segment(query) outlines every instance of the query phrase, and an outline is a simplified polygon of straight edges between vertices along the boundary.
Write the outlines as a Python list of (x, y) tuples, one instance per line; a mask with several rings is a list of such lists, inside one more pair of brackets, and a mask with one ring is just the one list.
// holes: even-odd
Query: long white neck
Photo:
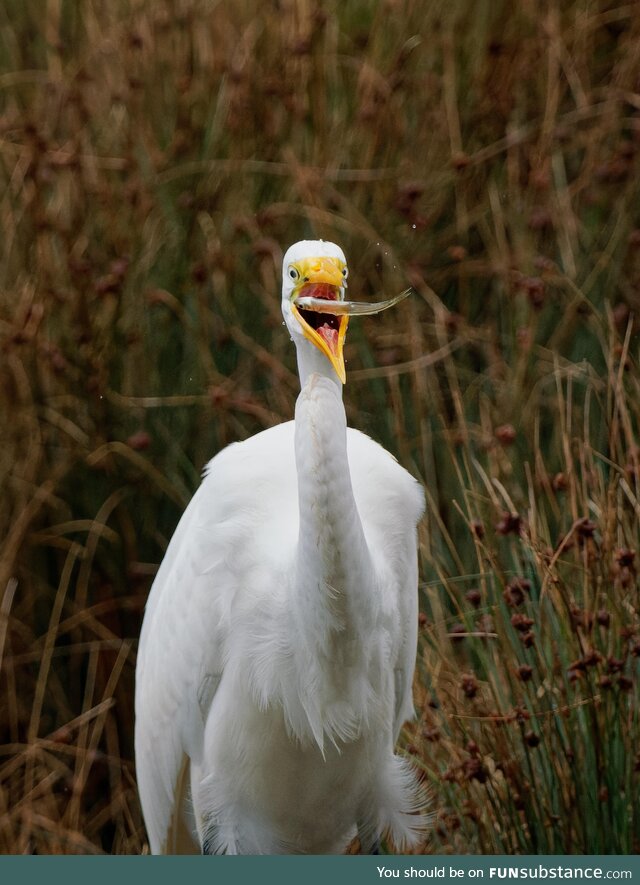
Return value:
[[(291, 601), (299, 646), (307, 649), (307, 660), (313, 661), (308, 703), (311, 722), (316, 712), (324, 730), (346, 737), (359, 717), (355, 710), (362, 702), (362, 687), (349, 684), (349, 672), (367, 670), (354, 656), (362, 657), (377, 608), (374, 571), (353, 492), (347, 454), (347, 427), (340, 386), (325, 375), (310, 374), (296, 403), (295, 452), (298, 482), (300, 528), (296, 562), (294, 597)], [(327, 709), (339, 705), (351, 711), (349, 725), (338, 721), (332, 726)]]

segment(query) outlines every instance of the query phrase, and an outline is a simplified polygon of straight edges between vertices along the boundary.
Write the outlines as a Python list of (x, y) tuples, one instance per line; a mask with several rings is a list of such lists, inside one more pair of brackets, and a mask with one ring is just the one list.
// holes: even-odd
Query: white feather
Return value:
[[(347, 428), (336, 378), (310, 373), (297, 404), (296, 419), (226, 448), (209, 463), (202, 483), (176, 529), (152, 588), (141, 634), (136, 681), (136, 760), (140, 794), (152, 853), (180, 850), (174, 834), (182, 816), (191, 827), (194, 850), (200, 844), (208, 853), (318, 853), (342, 851), (357, 830), (369, 846), (386, 831), (401, 845), (413, 844), (424, 826), (415, 776), (393, 750), (402, 723), (413, 715), (411, 688), (417, 642), (417, 568), (416, 525), (425, 507), (421, 488), (391, 455), (362, 433)], [(180, 773), (187, 762), (192, 806), (187, 805)]]

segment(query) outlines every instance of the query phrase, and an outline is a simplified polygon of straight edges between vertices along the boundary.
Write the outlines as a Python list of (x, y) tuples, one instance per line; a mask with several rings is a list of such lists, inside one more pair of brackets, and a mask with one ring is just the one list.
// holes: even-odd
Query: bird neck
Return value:
[(297, 470), (300, 526), (297, 556), (296, 605), (299, 630), (309, 630), (313, 624), (314, 637), (308, 637), (323, 646), (331, 634), (339, 634), (347, 640), (366, 626), (361, 621), (369, 617), (371, 608), (368, 597), (372, 587), (372, 565), (353, 491), (347, 453), (347, 431), (341, 384), (318, 374), (310, 374), (296, 403), (295, 452)]
[(307, 340), (303, 339), (296, 342), (296, 348), (298, 369), (302, 391), (304, 390), (311, 376), (316, 375), (322, 376), (329, 379), (338, 387), (340, 400), (342, 395), (342, 384), (331, 364), (326, 357), (319, 351), (317, 347)]

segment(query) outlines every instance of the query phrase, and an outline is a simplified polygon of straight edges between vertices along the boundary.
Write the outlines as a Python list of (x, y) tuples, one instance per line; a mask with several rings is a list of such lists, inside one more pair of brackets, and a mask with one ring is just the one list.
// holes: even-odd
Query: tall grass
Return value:
[(419, 694), (424, 712), (410, 749), (417, 754), (440, 800), (434, 841), (443, 848), (462, 851), (471, 843), (484, 852), (522, 853), (631, 853), (640, 847), (638, 781), (640, 776), (638, 683), (640, 650), (637, 589), (638, 488), (637, 395), (624, 376), (629, 354), (625, 345), (605, 377), (597, 377), (588, 365), (549, 369), (547, 401), (522, 409), (520, 426), (503, 425), (495, 429), (489, 451), (481, 456), (470, 443), (474, 427), (464, 423), (464, 440), (446, 452), (460, 483), (452, 498), (454, 530), (446, 527), (433, 502), (434, 527), (425, 542), (427, 559), (436, 575), (426, 582)]
[(350, 423), (382, 441), (425, 484), (429, 508), (422, 529), (422, 630), (416, 692), (419, 716), (404, 741), (432, 788), (437, 819), (427, 852), (637, 852), (640, 841), (638, 729), (639, 383), (637, 319), (640, 266), (638, 149), (640, 145), (640, 17), (633, 2), (453, 3), (401, 0), (339, 4), (124, 0), (120, 3), (8, 0), (0, 10), (0, 478), (0, 852), (138, 852), (146, 849), (132, 762), (133, 672), (143, 605), (163, 550), (208, 458), (227, 444), (292, 416), (298, 385), (292, 349), (280, 321), (278, 276), (283, 246), (308, 235), (339, 241), (349, 257), (354, 298), (415, 287), (410, 305), (350, 326), (345, 401)]

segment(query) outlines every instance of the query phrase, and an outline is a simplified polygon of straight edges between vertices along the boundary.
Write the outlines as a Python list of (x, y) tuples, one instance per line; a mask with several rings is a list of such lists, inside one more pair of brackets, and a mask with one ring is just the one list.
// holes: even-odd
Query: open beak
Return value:
[(344, 301), (344, 291), (347, 285), (342, 273), (343, 265), (334, 258), (324, 257), (309, 259), (299, 263), (301, 278), (292, 295), (291, 308), (301, 326), (305, 337), (321, 350), (330, 361), (342, 383), (347, 382), (343, 351), (349, 316), (377, 314), (395, 305), (411, 293), (409, 289), (390, 299), (374, 303)]
[[(299, 263), (300, 281), (294, 290), (291, 305), (293, 313), (300, 324), (304, 335), (328, 358), (342, 383), (346, 382), (346, 374), (343, 350), (348, 323), (348, 315), (339, 315), (333, 311), (333, 306), (342, 301), (346, 282), (342, 274), (342, 265), (335, 259), (326, 257), (308, 259)], [(309, 301), (311, 305), (308, 309), (301, 301)], [(322, 306), (322, 312), (316, 307), (319, 302)]]

